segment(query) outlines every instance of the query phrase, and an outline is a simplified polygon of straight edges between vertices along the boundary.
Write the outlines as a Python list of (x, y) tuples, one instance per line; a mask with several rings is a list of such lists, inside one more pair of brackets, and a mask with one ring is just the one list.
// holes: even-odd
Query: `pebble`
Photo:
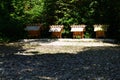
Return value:
[[(2, 56), (0, 55), (0, 80), (116, 80), (120, 79), (120, 47), (116, 46), (102, 46), (96, 47), (74, 46), (64, 46), (40, 45), (35, 46), (26, 44), (29, 46), (22, 46), (23, 51), (19, 51), (19, 49), (12, 49), (7, 46), (5, 50), (4, 48), (4, 51), (2, 46), (0, 46), (0, 53), (2, 52), (2, 54), (7, 54), (9, 55)], [(13, 50), (12, 51), (12, 52), (9, 51)], [(9, 54), (10, 52), (10, 56)]]

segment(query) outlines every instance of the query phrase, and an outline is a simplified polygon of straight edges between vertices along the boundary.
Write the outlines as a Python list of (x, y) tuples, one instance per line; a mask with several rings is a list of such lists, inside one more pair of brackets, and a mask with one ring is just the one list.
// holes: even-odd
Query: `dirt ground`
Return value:
[[(6, 44), (0, 44), (0, 80), (119, 80), (120, 78), (120, 46), (116, 44), (111, 43), (95, 42), (85, 42), (81, 44), (80, 45), (81, 42), (74, 43), (70, 41), (69, 43), (65, 43), (65, 45), (58, 45), (58, 42), (54, 41), (47, 42), (45, 41), (36, 43), (36, 41), (29, 42), (25, 42), (21, 41), (23, 42), (18, 42)], [(70, 45), (66, 45), (66, 44), (70, 44), (71, 43), (75, 46)], [(88, 44), (91, 46), (84, 46), (85, 44), (88, 45)], [(75, 45), (78, 44), (79, 46)], [(61, 44), (63, 43), (61, 42), (60, 42)], [(96, 45), (97, 43), (98, 45), (98, 46)], [(92, 45), (95, 44), (94, 46)]]

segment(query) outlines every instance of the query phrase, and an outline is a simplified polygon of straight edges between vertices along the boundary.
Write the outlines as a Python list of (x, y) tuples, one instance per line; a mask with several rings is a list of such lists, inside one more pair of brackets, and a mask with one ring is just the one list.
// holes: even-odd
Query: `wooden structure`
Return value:
[(36, 37), (36, 38), (40, 37), (42, 28), (42, 24), (38, 23), (39, 24), (30, 24), (26, 25), (25, 31), (26, 30), (28, 32), (28, 36), (31, 37)]
[(94, 25), (94, 30), (96, 33), (96, 38), (105, 38), (106, 36), (106, 32), (109, 25), (105, 25), (98, 24)]
[(71, 26), (71, 31), (73, 35), (73, 38), (84, 38), (84, 33), (86, 25), (71, 25), (70, 28)]
[(49, 32), (51, 33), (51, 37), (54, 38), (62, 38), (62, 34), (63, 28), (65, 26), (61, 25), (51, 25), (50, 28)]

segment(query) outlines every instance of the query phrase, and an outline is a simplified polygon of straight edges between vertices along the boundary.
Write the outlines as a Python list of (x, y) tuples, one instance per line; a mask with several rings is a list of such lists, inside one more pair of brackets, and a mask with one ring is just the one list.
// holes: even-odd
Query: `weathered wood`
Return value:
[(96, 38), (105, 38), (106, 37), (105, 32), (106, 31), (96, 31)]
[(84, 33), (86, 25), (71, 25), (70, 28), (71, 26), (71, 31), (73, 35), (73, 38), (78, 38), (76, 37), (84, 38)]
[(94, 26), (94, 30), (96, 33), (96, 38), (105, 38), (106, 36), (106, 34), (105, 34), (107, 30), (107, 29), (109, 26), (110, 25), (97, 24), (95, 25)]
[(27, 24), (25, 29), (28, 33), (28, 36), (31, 37), (36, 37), (36, 38), (40, 37), (42, 28), (42, 24), (38, 23), (39, 24)]
[(63, 28), (65, 26), (61, 25), (51, 25), (50, 28), (49, 32), (51, 33), (51, 37), (54, 38), (62, 38), (62, 34)]

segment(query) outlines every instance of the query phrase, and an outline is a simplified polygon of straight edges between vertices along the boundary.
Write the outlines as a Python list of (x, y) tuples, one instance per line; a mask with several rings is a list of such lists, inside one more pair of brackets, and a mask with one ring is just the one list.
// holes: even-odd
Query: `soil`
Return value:
[[(116, 44), (111, 43), (95, 42), (77, 42), (78, 45), (67, 45), (71, 43), (76, 44), (76, 42), (72, 42), (66, 43), (65, 41), (65, 45), (58, 45), (58, 42), (54, 41), (50, 42), (40, 42), (36, 43), (36, 41), (29, 42), (19, 41), (21, 42), (17, 42), (5, 44), (0, 44), (0, 80), (119, 80), (120, 78), (120, 46)], [(89, 46), (85, 46), (85, 44), (87, 45), (91, 45)], [(60, 42), (60, 44), (62, 43), (64, 42)], [(96, 45), (97, 43), (98, 45), (98, 46)]]

